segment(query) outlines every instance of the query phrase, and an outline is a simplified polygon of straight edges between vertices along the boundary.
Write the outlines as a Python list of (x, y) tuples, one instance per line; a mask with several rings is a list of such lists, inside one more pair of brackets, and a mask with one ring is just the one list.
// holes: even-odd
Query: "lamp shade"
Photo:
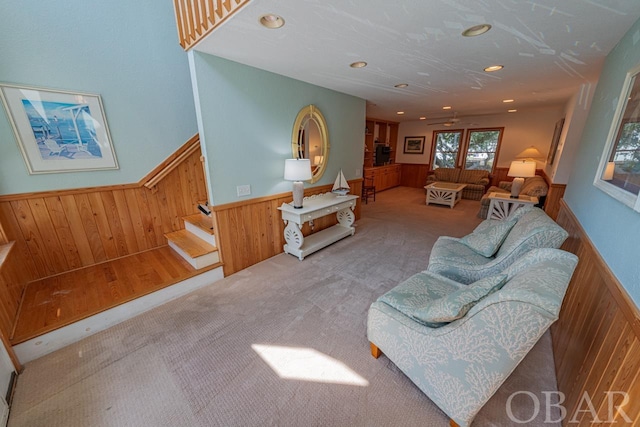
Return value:
[(539, 150), (533, 146), (531, 146), (524, 150), (516, 156), (514, 157), (517, 159), (539, 159), (543, 158), (543, 156)]
[(310, 180), (312, 176), (310, 160), (308, 159), (285, 159), (284, 180), (295, 181), (299, 181)]
[(615, 163), (613, 162), (608, 162), (604, 171), (602, 179), (608, 181), (612, 180), (614, 176), (615, 167)]
[(522, 160), (512, 161), (507, 176), (514, 177), (522, 177), (522, 178), (535, 176), (536, 165), (535, 161)]

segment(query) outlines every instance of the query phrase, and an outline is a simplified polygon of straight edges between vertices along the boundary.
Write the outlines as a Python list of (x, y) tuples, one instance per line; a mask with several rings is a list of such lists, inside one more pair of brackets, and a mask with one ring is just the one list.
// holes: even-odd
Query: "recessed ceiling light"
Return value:
[(264, 14), (259, 19), (260, 24), (267, 28), (272, 29), (277, 29), (282, 27), (285, 23), (284, 19), (278, 15), (272, 14)]
[(506, 103), (510, 103), (514, 102), (514, 99), (505, 99), (501, 102)]
[(419, 116), (419, 120), (426, 120), (426, 117), (425, 116), (421, 116), (420, 118)]
[(351, 62), (350, 67), (355, 68), (362, 68), (367, 66), (367, 62), (362, 61), (358, 61), (353, 63), (352, 64)]
[(448, 122), (442, 124), (446, 127), (448, 127), (452, 126), (452, 123)]
[(466, 37), (472, 37), (481, 35), (485, 33), (491, 29), (491, 25), (487, 24), (480, 24), (468, 28), (462, 32), (462, 35)]
[(450, 106), (443, 106), (442, 109), (445, 110), (449, 110), (453, 108)]
[(394, 87), (399, 88), (404, 88), (408, 87), (408, 84), (406, 83), (402, 83), (394, 85)]
[(406, 113), (403, 111), (399, 111), (398, 110), (397, 115), (403, 115)]
[(517, 112), (517, 109), (509, 109), (508, 112), (511, 113)]
[(485, 72), (493, 72), (498, 71), (503, 69), (505, 67), (502, 65), (492, 65), (485, 68), (484, 69)]

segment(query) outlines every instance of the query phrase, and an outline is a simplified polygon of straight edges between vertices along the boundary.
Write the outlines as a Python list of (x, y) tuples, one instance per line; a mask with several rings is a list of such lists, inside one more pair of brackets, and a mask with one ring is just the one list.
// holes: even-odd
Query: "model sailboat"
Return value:
[(350, 189), (349, 185), (343, 174), (341, 169), (340, 172), (336, 178), (332, 189), (332, 193), (336, 194), (338, 196), (344, 196), (349, 193)]

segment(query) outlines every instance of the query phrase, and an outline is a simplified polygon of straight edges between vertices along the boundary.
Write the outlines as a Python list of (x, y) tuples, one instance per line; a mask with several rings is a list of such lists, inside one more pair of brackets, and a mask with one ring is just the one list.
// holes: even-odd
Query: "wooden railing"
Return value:
[(251, 0), (174, 0), (174, 5), (179, 42), (183, 49), (188, 50), (243, 6)]
[(174, 169), (184, 162), (187, 158), (200, 149), (200, 144), (199, 135), (196, 134), (180, 148), (147, 175), (140, 180), (138, 184), (150, 189), (153, 190), (159, 182), (172, 172)]

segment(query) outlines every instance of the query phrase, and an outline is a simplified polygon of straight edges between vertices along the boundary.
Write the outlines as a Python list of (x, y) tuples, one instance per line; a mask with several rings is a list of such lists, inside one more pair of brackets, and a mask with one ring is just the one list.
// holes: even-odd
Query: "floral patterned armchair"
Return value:
[[(528, 251), (537, 248), (559, 248), (568, 236), (567, 232), (557, 224), (539, 208), (532, 207), (517, 209), (509, 219), (517, 219), (517, 221), (497, 250), (494, 255), (486, 256), (475, 251), (463, 243), (463, 239), (445, 236), (439, 237), (432, 248), (429, 261), (428, 270), (447, 277), (461, 283), (468, 284), (486, 276), (499, 273)], [(490, 222), (496, 220), (485, 220), (484, 223)]]
[(417, 274), (388, 292), (371, 305), (368, 315), (368, 338), (371, 344), (372, 355), (377, 358), (383, 353), (459, 426), (468, 426), (480, 410), (508, 377), (558, 316), (564, 295), (577, 262), (576, 255), (557, 249), (535, 249), (521, 257), (503, 272), (503, 287), (481, 298), (461, 317), (443, 325), (428, 326), (414, 318), (416, 314), (430, 303), (441, 301), (461, 289), (469, 287), (428, 271)]

